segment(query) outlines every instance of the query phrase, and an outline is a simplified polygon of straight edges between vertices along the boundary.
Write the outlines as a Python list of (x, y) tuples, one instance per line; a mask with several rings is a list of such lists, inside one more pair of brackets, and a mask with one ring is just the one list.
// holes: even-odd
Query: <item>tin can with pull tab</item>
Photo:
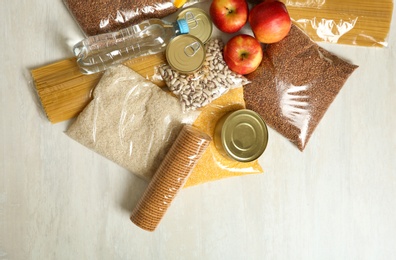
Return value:
[(195, 72), (201, 68), (205, 60), (206, 56), (206, 51), (204, 45), (200, 39), (192, 35), (185, 34), (175, 37), (168, 45), (166, 51), (166, 59), (171, 68), (183, 74), (190, 74)]
[(179, 13), (177, 19), (182, 19), (186, 20), (189, 28), (189, 34), (195, 36), (201, 40), (205, 44), (210, 40), (212, 33), (213, 29), (213, 25), (212, 21), (207, 13), (203, 9), (194, 7), (190, 7), (185, 9)]
[(259, 158), (266, 149), (268, 141), (268, 132), (266, 124), (263, 120), (260, 115), (253, 111), (248, 109), (242, 109), (230, 112), (225, 115), (216, 123), (214, 137), (214, 142), (218, 151), (224, 156), (239, 162), (250, 162)]

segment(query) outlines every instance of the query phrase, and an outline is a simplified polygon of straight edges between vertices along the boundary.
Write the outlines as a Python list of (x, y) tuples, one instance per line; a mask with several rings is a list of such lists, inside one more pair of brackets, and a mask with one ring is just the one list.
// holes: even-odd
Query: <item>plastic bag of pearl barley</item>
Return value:
[(207, 105), (227, 92), (231, 89), (245, 85), (251, 82), (245, 78), (245, 77), (230, 70), (226, 64), (223, 58), (222, 52), (224, 44), (220, 38), (215, 38), (210, 40), (205, 46), (206, 50), (206, 57), (203, 65), (199, 70), (192, 74), (183, 74), (174, 70), (167, 64), (163, 65), (159, 68), (159, 72), (171, 92), (178, 97), (181, 103), (183, 111), (189, 111), (198, 109)]

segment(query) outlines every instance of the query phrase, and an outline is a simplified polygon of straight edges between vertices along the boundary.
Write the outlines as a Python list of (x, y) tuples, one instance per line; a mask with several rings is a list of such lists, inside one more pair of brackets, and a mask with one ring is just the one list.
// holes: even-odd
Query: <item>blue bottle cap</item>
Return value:
[(189, 29), (187, 21), (184, 19), (181, 19), (177, 20), (178, 25), (180, 29), (180, 34), (185, 34), (189, 33)]

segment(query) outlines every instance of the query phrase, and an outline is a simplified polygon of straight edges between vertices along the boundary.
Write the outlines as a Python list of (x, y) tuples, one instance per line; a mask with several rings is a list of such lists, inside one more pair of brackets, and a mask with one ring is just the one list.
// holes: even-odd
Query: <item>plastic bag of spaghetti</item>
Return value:
[[(100, 80), (103, 74), (102, 72), (88, 75), (82, 74), (76, 62), (75, 58), (69, 58), (31, 70), (34, 87), (47, 117), (51, 123), (56, 123), (76, 117), (92, 99), (93, 90)], [(164, 87), (165, 84), (157, 71), (157, 67), (166, 63), (164, 52), (155, 54), (128, 60), (123, 64), (160, 87)]]
[(196, 110), (209, 104), (213, 101), (229, 91), (231, 89), (245, 85), (250, 83), (245, 77), (230, 70), (223, 59), (222, 52), (224, 45), (223, 41), (218, 38), (213, 38), (205, 45), (206, 51), (206, 57), (202, 67), (197, 71), (191, 74), (184, 74), (172, 69), (170, 65), (166, 64), (159, 67), (159, 71), (170, 91), (178, 97), (182, 105), (184, 111)]
[(261, 63), (257, 70), (245, 76), (253, 82), (243, 89), (247, 108), (258, 112), (267, 124), (292, 142), (302, 151), (306, 146), (315, 129), (348, 78), (358, 66), (352, 64), (342, 59), (320, 47), (303, 32), (295, 26), (292, 26), (290, 33), (280, 42), (268, 45)]
[(90, 36), (104, 33), (117, 31), (151, 18), (163, 18), (174, 13), (181, 7), (186, 7), (206, 0), (124, 0), (120, 1), (108, 0), (62, 0), (75, 20), (86, 36)]
[(156, 170), (184, 124), (192, 124), (199, 115), (198, 110), (187, 113), (183, 112), (177, 99), (124, 65), (118, 65), (107, 70), (100, 80), (93, 93), (93, 99), (80, 114), (75, 121), (67, 130), (66, 134), (88, 148), (102, 155), (146, 180), (150, 179)]
[(388, 45), (388, 41), (391, 19), (392, 21), (393, 4), (392, 0), (371, 1), (369, 0), (356, 1), (348, 0), (312, 0), (308, 1), (304, 0), (283, 0), (294, 23), (306, 32), (314, 41), (363, 46), (370, 46), (383, 47)]

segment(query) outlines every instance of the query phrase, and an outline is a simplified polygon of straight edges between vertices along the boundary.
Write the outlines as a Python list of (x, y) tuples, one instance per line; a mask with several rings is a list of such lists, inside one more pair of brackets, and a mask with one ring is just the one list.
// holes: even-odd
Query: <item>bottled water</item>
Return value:
[(82, 73), (87, 74), (91, 74), (103, 71), (113, 65), (122, 63), (130, 59), (142, 56), (158, 53), (164, 51), (167, 45), (173, 37), (181, 34), (185, 34), (189, 32), (187, 21), (184, 19), (180, 19), (173, 23), (169, 23), (159, 19), (153, 18), (136, 25), (126, 28), (116, 32), (102, 34), (89, 37), (77, 43), (73, 48), (73, 52), (77, 58), (77, 62)]

